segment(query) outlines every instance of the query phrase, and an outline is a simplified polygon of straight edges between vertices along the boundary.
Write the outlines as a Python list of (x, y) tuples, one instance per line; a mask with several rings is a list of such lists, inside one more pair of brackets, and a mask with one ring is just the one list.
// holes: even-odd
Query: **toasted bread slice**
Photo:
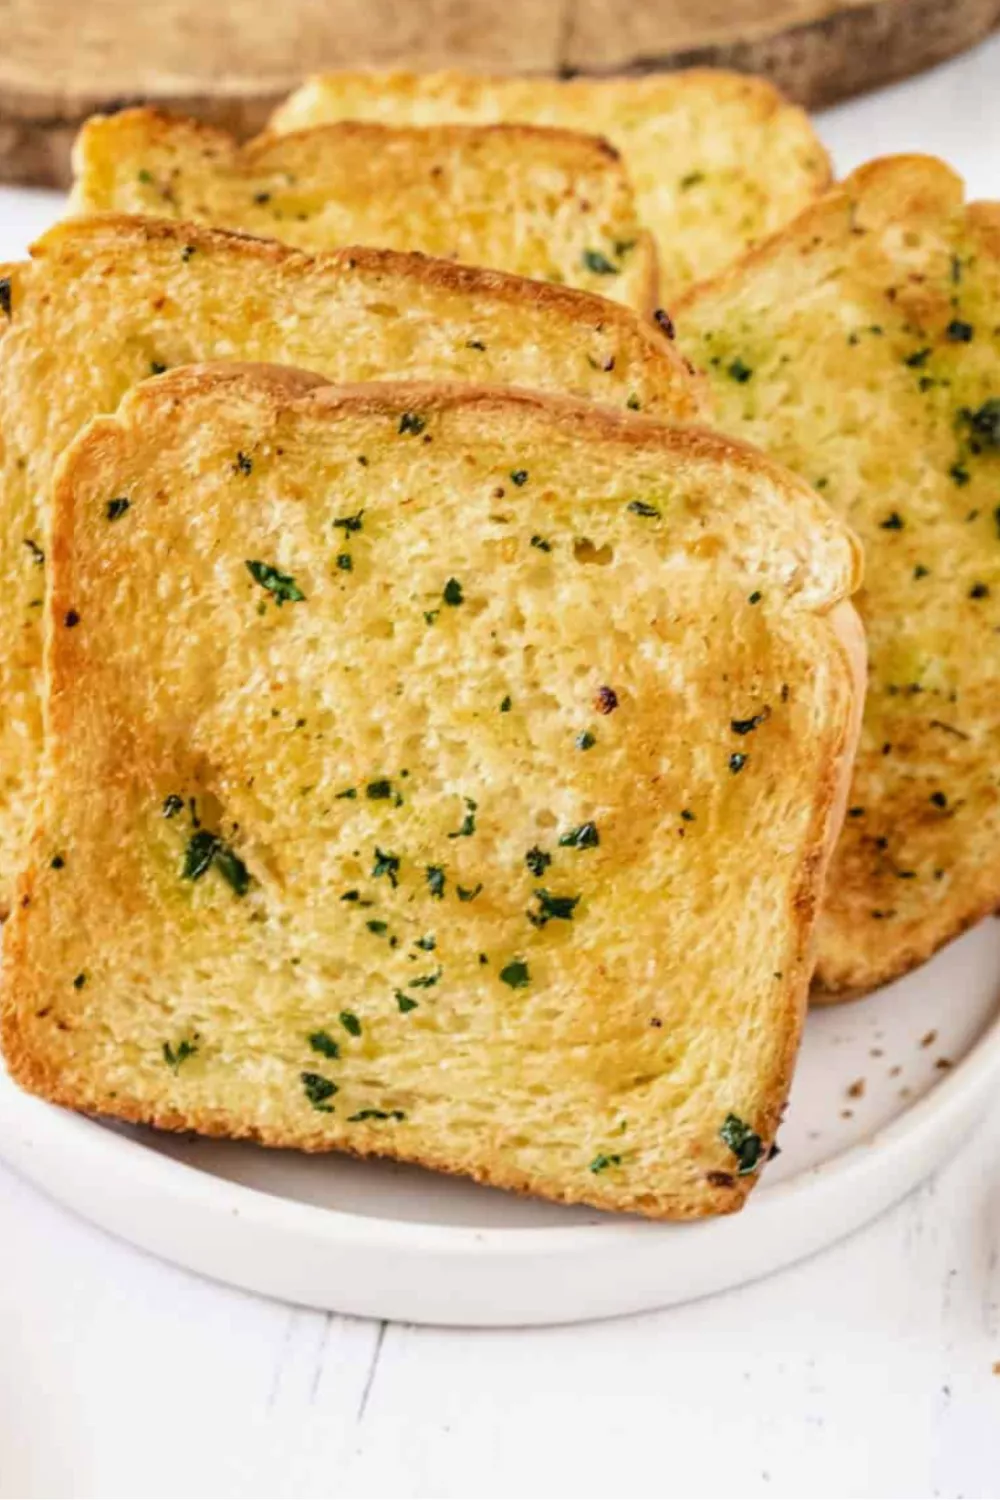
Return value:
[(73, 155), (77, 179), (71, 203), (78, 212), (127, 211), (191, 220), (276, 239), (311, 252), (362, 244), (424, 253), (591, 291), (651, 315), (656, 303), (655, 252), (650, 234), (640, 226), (630, 183), (616, 151), (596, 136), (519, 125), (408, 127), (352, 122), (257, 139), (241, 147), (229, 133), (192, 120), (141, 109), (93, 118), (82, 130)]
[(289, 372), (201, 367), (145, 384), (80, 436), (55, 483), (47, 767), (30, 865), (5, 944), (2, 1038), (14, 1077), (55, 1101), (128, 1119), (297, 1147), (387, 1154), (554, 1198), (680, 1218), (739, 1207), (771, 1141), (789, 1081), (810, 969), (810, 932), (851, 749), (857, 544), (806, 487), (749, 449), (697, 429), (672, 428), (541, 395), (420, 385), (319, 388)]
[(722, 71), (696, 70), (642, 77), (597, 79), (485, 78), (454, 73), (362, 72), (331, 73), (311, 80), (290, 97), (271, 122), (276, 131), (296, 130), (350, 118), (427, 125), (450, 121), (517, 121), (600, 133), (621, 151), (635, 190), (640, 218), (653, 232), (658, 248), (662, 297), (668, 306), (692, 283), (714, 274), (754, 243), (788, 223), (830, 180), (830, 162), (806, 115), (764, 80)]
[(43, 508), (58, 455), (89, 418), (115, 409), (124, 391), (152, 373), (196, 359), (282, 360), (351, 381), (396, 376), (477, 380), (561, 391), (682, 421), (698, 416), (701, 391), (662, 329), (648, 327), (626, 310), (596, 297), (416, 256), (360, 249), (315, 258), (277, 245), (165, 222), (118, 216), (64, 223), (34, 246), (32, 263), (0, 268), (0, 569), (4, 582), (0, 636), (0, 914), (6, 909), (31, 795), (41, 734), (38, 692), (45, 542)]
[(859, 533), (867, 549), (866, 586), (859, 602), (870, 640), (871, 667), (865, 726), (846, 827), (836, 856), (820, 938), (818, 985), (835, 996), (864, 991), (907, 971), (1000, 902), (1000, 695), (1000, 552), (997, 501), (1000, 494), (1000, 211), (995, 205), (964, 206), (961, 182), (945, 165), (927, 157), (880, 160), (860, 170), (777, 238), (683, 305), (681, 322), (687, 351), (712, 376), (722, 426), (763, 446), (814, 484)]

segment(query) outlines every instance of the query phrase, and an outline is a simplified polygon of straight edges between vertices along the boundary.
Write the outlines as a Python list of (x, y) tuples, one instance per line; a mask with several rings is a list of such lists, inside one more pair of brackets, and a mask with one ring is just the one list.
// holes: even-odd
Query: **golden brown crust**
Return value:
[[(642, 230), (618, 151), (599, 135), (520, 123), (405, 125), (349, 120), (259, 138), (241, 145), (234, 136), (215, 127), (146, 107), (93, 118), (81, 131), (73, 156), (77, 176), (70, 206), (77, 212), (116, 210), (153, 212), (273, 237), (314, 254), (355, 240), (405, 250), (412, 247), (466, 263), (497, 265), (514, 272), (606, 294), (648, 315), (656, 305), (656, 250), (651, 236)], [(593, 253), (606, 263), (600, 272), (587, 262)]]
[[(790, 1077), (809, 972), (809, 937), (850, 739), (850, 701), (855, 674), (841, 641), (846, 606), (836, 604), (857, 582), (857, 552), (847, 535), (822, 525), (823, 513), (808, 489), (742, 444), (702, 431), (664, 428), (562, 399), (484, 389), (412, 386), (329, 389), (282, 369), (192, 368), (170, 373), (131, 392), (116, 417), (93, 421), (62, 466), (56, 482), (49, 672), (50, 699), (57, 706), (50, 745), (51, 771), (58, 779), (68, 750), (66, 709), (88, 672), (85, 632), (56, 628), (79, 600), (74, 527), (83, 524), (76, 488), (85, 472), (99, 475), (97, 494), (107, 494), (102, 477), (117, 488), (119, 453), (129, 435), (165, 433), (200, 402), (218, 396), (218, 411), (228, 413), (252, 398), (263, 430), (272, 419), (299, 412), (305, 417), (351, 421), (418, 409), (430, 428), (449, 413), (476, 419), (476, 431), (500, 414), (519, 435), (542, 423), (575, 448), (589, 442), (621, 444), (623, 464), (633, 454), (658, 449), (670, 460), (710, 461), (727, 473), (752, 476), (779, 496), (791, 522), (829, 556), (814, 591), (815, 634), (816, 666), (829, 674), (829, 689), (819, 695), (829, 719), (817, 742), (818, 775), (803, 843), (799, 878), (788, 892), (785, 980), (770, 1015), (780, 1036), (754, 1088), (755, 1125), (766, 1149), (773, 1138)], [(349, 1130), (347, 1137), (332, 1135), (323, 1118), (307, 1116), (306, 1123), (267, 1125), (220, 1107), (185, 1108), (166, 1097), (143, 1102), (94, 1078), (84, 1084), (78, 1068), (71, 1073), (23, 1027), (42, 1002), (34, 987), (51, 983), (50, 960), (36, 967), (33, 927), (44, 920), (55, 877), (46, 873), (47, 891), (37, 882), (52, 834), (41, 824), (34, 837), (32, 864), (21, 883), (3, 980), (2, 1036), (12, 1073), (25, 1086), (67, 1105), (165, 1127), (252, 1138), (274, 1146), (378, 1152), (517, 1190), (542, 1191), (556, 1199), (660, 1217), (691, 1217), (738, 1208), (754, 1181), (715, 1169), (701, 1175), (697, 1189), (661, 1192), (645, 1183), (615, 1183), (594, 1173), (543, 1181), (501, 1152), (471, 1159), (446, 1139), (410, 1138), (409, 1127)], [(122, 890), (124, 922), (147, 898)], [(771, 527), (770, 547), (790, 545)], [(788, 600), (797, 597), (790, 576), (783, 575)]]
[[(1000, 303), (1000, 205), (964, 204), (962, 180), (942, 161), (914, 153), (870, 162), (738, 265), (691, 294), (677, 311), (687, 350), (712, 369), (723, 425), (760, 443), (823, 487), (824, 495), (859, 529), (868, 555), (867, 586), (858, 602), (873, 643), (871, 683), (849, 817), (833, 864), (826, 911), (820, 927), (816, 1001), (853, 999), (908, 972), (998, 906), (1000, 870), (995, 858), (997, 801), (991, 745), (996, 735), (993, 595), (997, 592), (994, 503), (996, 455), (989, 419), (997, 400), (997, 308)], [(731, 375), (736, 355), (746, 389)]]

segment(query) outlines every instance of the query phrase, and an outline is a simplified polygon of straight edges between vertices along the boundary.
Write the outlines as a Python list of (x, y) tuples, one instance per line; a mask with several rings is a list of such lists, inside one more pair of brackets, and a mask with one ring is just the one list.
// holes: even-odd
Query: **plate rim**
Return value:
[[(487, 1253), (504, 1257), (579, 1254), (661, 1231), (735, 1233), (748, 1214), (759, 1220), (764, 1210), (781, 1211), (798, 1198), (825, 1188), (842, 1189), (878, 1170), (888, 1170), (892, 1160), (938, 1132), (945, 1136), (955, 1119), (979, 1104), (978, 1096), (1000, 1069), (1000, 1015), (998, 1011), (959, 1061), (915, 1101), (870, 1135), (774, 1186), (759, 1185), (741, 1212), (697, 1220), (651, 1220), (630, 1216), (598, 1223), (536, 1226), (480, 1226), (393, 1219), (310, 1203), (218, 1176), (204, 1168), (178, 1160), (109, 1128), (100, 1118), (80, 1115), (22, 1091), (4, 1070), (0, 1094), (0, 1120), (7, 1116), (6, 1128), (0, 1130), (0, 1157), (41, 1184), (58, 1201), (59, 1187), (31, 1173), (25, 1154), (12, 1143), (20, 1136), (30, 1157), (37, 1145), (69, 1143), (99, 1163), (109, 1163), (120, 1177), (142, 1176), (145, 1191), (158, 1188), (168, 1197), (195, 1206), (207, 1197), (215, 1211), (228, 1211), (294, 1234), (306, 1228), (326, 1240), (359, 1248), (403, 1250), (454, 1258)], [(18, 1105), (35, 1115), (34, 1121), (17, 1120)], [(18, 1100), (14, 1108), (2, 1101), (6, 1089)]]

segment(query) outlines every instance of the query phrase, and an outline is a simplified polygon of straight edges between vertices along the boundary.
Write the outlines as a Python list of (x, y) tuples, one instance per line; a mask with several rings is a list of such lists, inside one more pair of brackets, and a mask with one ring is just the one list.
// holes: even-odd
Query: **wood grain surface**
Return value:
[(1000, 21), (1000, 0), (634, 0), (627, 6), (592, 0), (281, 0), (161, 0), (145, 7), (131, 0), (0, 0), (0, 180), (61, 186), (68, 181), (70, 146), (80, 122), (94, 111), (145, 101), (215, 121), (244, 135), (260, 127), (275, 104), (308, 73), (345, 66), (455, 67), (505, 72), (646, 71), (704, 64), (764, 73), (800, 103), (822, 104), (918, 71), (976, 42)]

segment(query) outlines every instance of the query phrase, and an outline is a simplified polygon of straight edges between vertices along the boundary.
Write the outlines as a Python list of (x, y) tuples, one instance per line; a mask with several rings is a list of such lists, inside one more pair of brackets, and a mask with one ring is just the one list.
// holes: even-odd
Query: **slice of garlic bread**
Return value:
[(276, 131), (295, 130), (352, 118), (390, 123), (428, 125), (451, 121), (517, 121), (600, 133), (620, 150), (635, 190), (640, 218), (653, 232), (659, 252), (661, 295), (668, 305), (692, 283), (714, 274), (755, 242), (783, 226), (830, 182), (830, 162), (805, 113), (788, 102), (765, 80), (722, 71), (694, 70), (637, 78), (577, 79), (475, 77), (454, 72), (344, 72), (315, 77), (292, 95), (271, 122)]
[(296, 364), (344, 381), (400, 376), (500, 383), (564, 392), (681, 421), (698, 416), (701, 391), (664, 333), (604, 299), (421, 257), (361, 249), (312, 258), (281, 246), (166, 222), (111, 216), (61, 224), (34, 246), (32, 262), (0, 268), (0, 573), (4, 580), (0, 633), (0, 912), (6, 910), (32, 792), (41, 732), (38, 680), (46, 541), (43, 508), (56, 458), (87, 420), (115, 408), (128, 387), (171, 366), (206, 359), (263, 360)]
[(698, 430), (668, 427), (541, 395), (425, 385), (319, 387), (292, 372), (202, 366), (144, 384), (79, 437), (55, 482), (46, 769), (30, 863), (5, 942), (2, 1039), (12, 1072), (26, 1087), (81, 1110), (286, 1146), (383, 1153), (550, 1197), (661, 1216), (694, 1216), (739, 1207), (772, 1140), (789, 1082), (811, 967), (810, 934), (847, 781), (856, 690), (856, 543), (804, 485), (748, 448)]
[(651, 315), (656, 301), (655, 253), (650, 235), (641, 227), (626, 172), (615, 149), (596, 136), (520, 125), (404, 127), (352, 122), (257, 139), (241, 147), (228, 132), (191, 120), (140, 109), (92, 118), (80, 133), (73, 158), (77, 177), (71, 202), (77, 212), (126, 211), (190, 220), (275, 239), (312, 252), (360, 244), (428, 254), (595, 292)]
[(721, 426), (760, 445), (813, 483), (860, 534), (866, 549), (866, 583), (859, 604), (869, 637), (871, 666), (864, 732), (846, 827), (835, 859), (820, 939), (819, 986), (835, 995), (864, 991), (903, 973), (1000, 903), (1000, 531), (1000, 210), (994, 205), (963, 206), (962, 184), (945, 165), (924, 157), (879, 160), (860, 170), (781, 235), (682, 306), (684, 348), (712, 377)]

